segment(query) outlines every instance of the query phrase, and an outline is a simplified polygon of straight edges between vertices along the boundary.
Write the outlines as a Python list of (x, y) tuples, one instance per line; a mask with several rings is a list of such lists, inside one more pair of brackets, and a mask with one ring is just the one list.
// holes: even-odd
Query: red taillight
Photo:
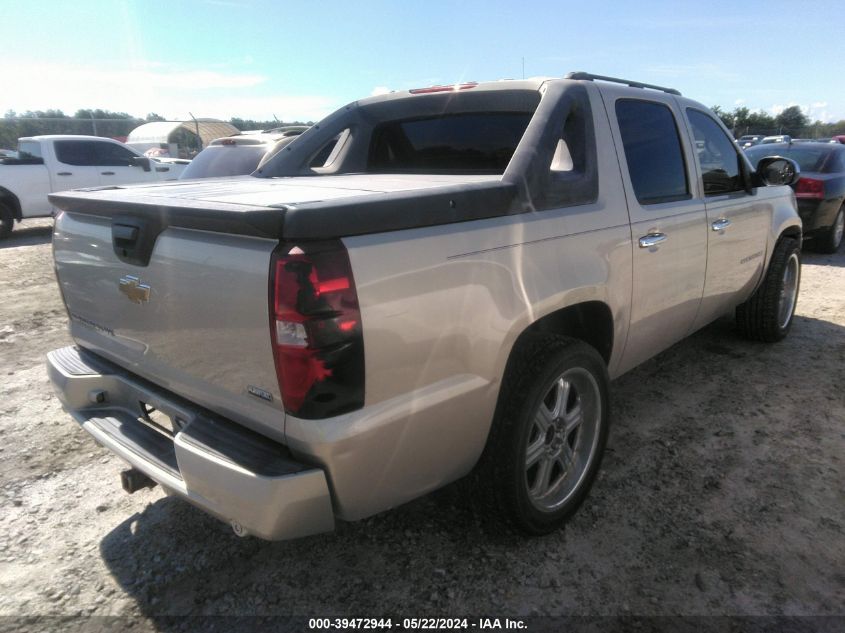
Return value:
[(807, 198), (824, 199), (824, 182), (816, 179), (802, 177), (797, 181), (795, 189), (795, 194), (797, 198)]
[(364, 394), (363, 340), (357, 294), (347, 252), (339, 241), (298, 244), (283, 243), (273, 255), (271, 289), (271, 335), (278, 381), (286, 411), (298, 417), (309, 419), (327, 417), (362, 407)]
[(410, 94), (423, 94), (443, 92), (448, 92), (459, 91), (473, 88), (477, 86), (477, 82), (468, 82), (470, 83), (457, 84), (453, 85), (435, 86), (424, 88), (413, 89), (409, 90)]

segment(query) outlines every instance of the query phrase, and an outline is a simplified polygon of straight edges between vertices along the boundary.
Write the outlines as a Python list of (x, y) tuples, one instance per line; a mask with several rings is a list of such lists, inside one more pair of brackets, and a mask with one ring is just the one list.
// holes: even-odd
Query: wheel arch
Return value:
[(18, 197), (11, 191), (4, 187), (0, 187), (0, 206), (6, 205), (11, 211), (14, 219), (18, 221), (22, 221), (22, 208)]
[(516, 337), (509, 351), (502, 376), (503, 383), (514, 360), (529, 341), (545, 334), (565, 336), (580, 340), (594, 347), (608, 366), (613, 352), (614, 336), (614, 321), (610, 306), (602, 300), (587, 300), (558, 309), (546, 314), (530, 323)]

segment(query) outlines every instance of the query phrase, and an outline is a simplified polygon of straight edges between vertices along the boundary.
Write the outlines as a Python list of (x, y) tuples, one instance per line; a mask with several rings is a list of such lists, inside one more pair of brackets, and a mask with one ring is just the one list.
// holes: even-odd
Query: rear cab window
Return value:
[(504, 172), (531, 119), (533, 112), (472, 112), (425, 118), (386, 122), (379, 125), (373, 131), (368, 160), (368, 171), (379, 173), (465, 173), (500, 174)]
[(503, 175), (540, 102), (540, 93), (537, 89), (521, 88), (512, 90), (491, 90), (422, 94), (409, 98), (376, 100), (348, 106), (302, 134), (296, 141), (264, 163), (254, 175), (261, 177), (358, 173), (472, 175)]

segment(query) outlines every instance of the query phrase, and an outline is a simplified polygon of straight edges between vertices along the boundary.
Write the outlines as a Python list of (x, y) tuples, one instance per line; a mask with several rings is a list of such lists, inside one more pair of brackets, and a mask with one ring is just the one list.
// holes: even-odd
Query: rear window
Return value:
[(263, 144), (258, 145), (212, 145), (200, 152), (183, 171), (179, 178), (186, 179), (233, 176), (251, 174), (257, 167), (259, 162), (270, 146)]
[(18, 143), (18, 155), (20, 159), (43, 158), (40, 142), (35, 141), (23, 141)]
[(835, 151), (837, 146), (825, 147), (794, 146), (779, 148), (753, 147), (745, 151), (748, 157), (754, 166), (764, 157), (776, 155), (789, 158), (797, 162), (802, 172), (810, 172), (829, 173), (843, 170), (841, 160), (838, 155), (844, 153)]
[(386, 173), (469, 173), (500, 174), (504, 172), (533, 115), (533, 112), (473, 112), (443, 116), (382, 123), (374, 129), (369, 151), (368, 171)]

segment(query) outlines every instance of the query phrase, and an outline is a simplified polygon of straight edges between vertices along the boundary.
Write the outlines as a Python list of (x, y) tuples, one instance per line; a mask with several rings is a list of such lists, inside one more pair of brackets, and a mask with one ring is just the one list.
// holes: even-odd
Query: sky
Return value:
[(153, 112), (177, 121), (189, 116), (267, 120), (317, 120), (353, 100), (383, 92), (440, 84), (538, 76), (559, 76), (576, 69), (673, 87), (694, 100), (728, 110), (741, 106), (776, 114), (785, 107), (798, 104), (811, 120), (834, 121), (845, 119), (845, 40), (839, 31), (845, 22), (845, 0), (650, 1), (604, 2), (600, 0), (377, 1), (119, 0), (0, 0), (3, 26), (0, 37), (0, 112), (59, 109), (70, 115), (80, 108), (100, 108), (143, 117)]

